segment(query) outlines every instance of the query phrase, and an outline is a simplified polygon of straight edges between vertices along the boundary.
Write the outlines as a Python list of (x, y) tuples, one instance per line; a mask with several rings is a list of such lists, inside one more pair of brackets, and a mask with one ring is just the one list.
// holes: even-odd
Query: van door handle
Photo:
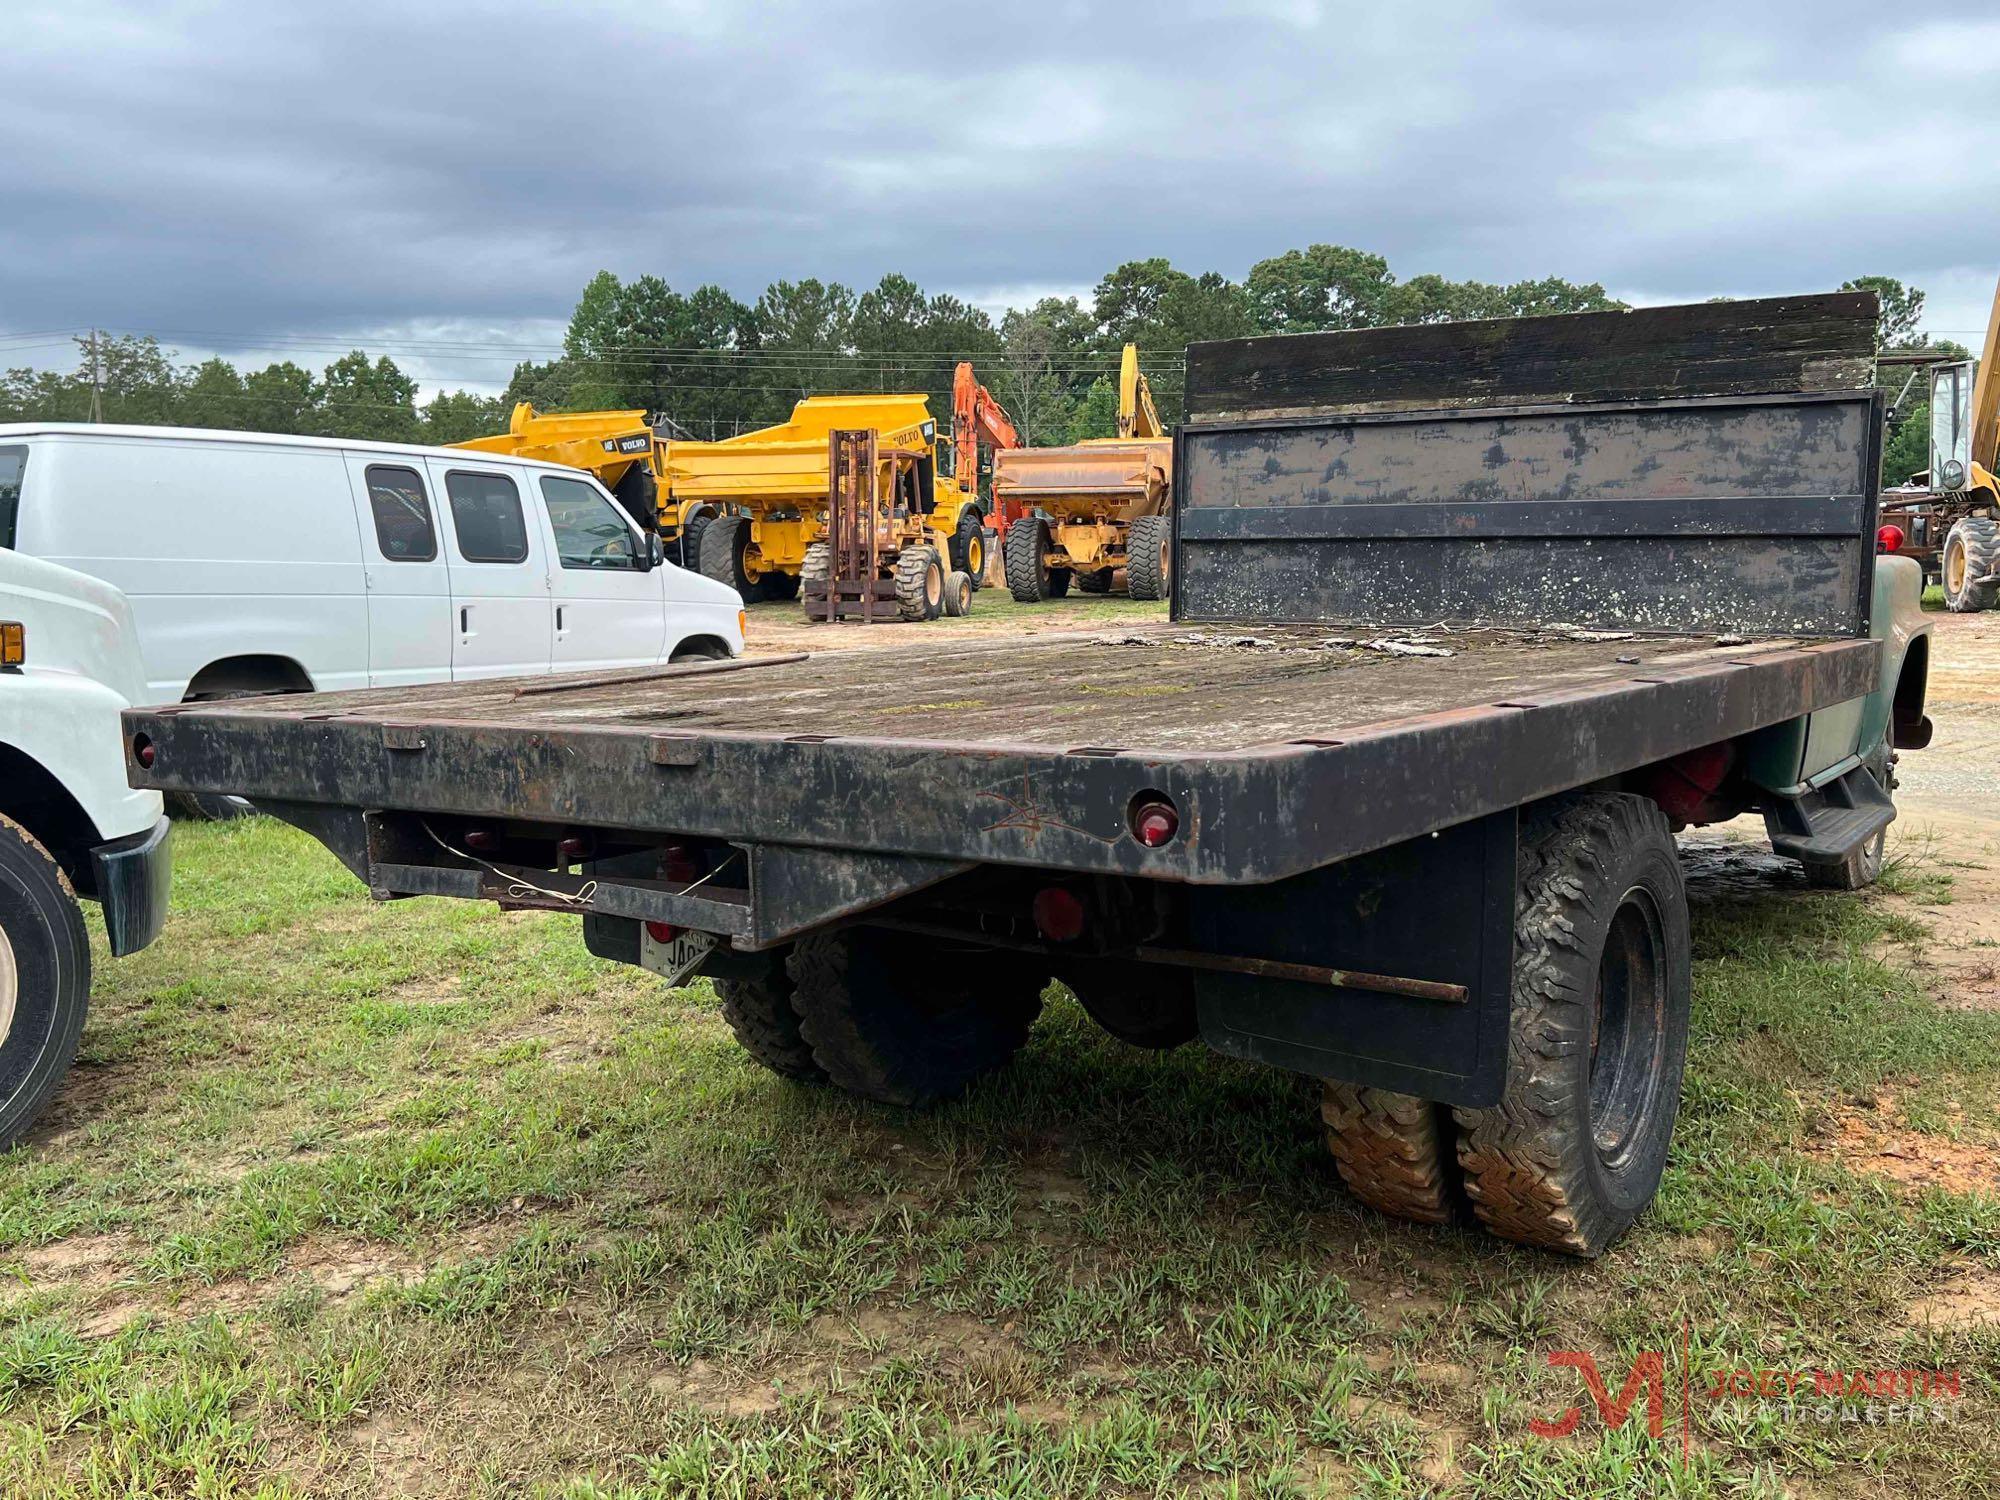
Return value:
[(469, 621), (470, 613), (470, 606), (461, 606), (459, 613), (459, 626), (461, 634), (469, 636), (472, 632)]
[(555, 612), (555, 629), (558, 637), (565, 635), (565, 627), (564, 606), (557, 604)]

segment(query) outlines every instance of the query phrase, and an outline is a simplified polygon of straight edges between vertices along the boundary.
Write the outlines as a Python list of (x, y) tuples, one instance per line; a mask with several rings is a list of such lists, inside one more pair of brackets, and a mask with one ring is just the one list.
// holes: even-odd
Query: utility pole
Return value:
[(91, 399), (89, 421), (94, 424), (101, 424), (103, 420), (102, 403), (102, 375), (99, 356), (99, 332), (94, 327), (90, 332), (88, 345), (91, 385)]

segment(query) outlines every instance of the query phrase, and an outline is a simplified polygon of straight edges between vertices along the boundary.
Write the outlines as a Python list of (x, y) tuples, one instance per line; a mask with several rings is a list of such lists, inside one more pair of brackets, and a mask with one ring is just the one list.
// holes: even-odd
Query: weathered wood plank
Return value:
[(1872, 293), (1855, 292), (1565, 315), (1251, 338), (1189, 345), (1186, 385), (1187, 420), (1406, 409), (1427, 406), (1496, 405), (1857, 389), (1870, 385), (1878, 300)]

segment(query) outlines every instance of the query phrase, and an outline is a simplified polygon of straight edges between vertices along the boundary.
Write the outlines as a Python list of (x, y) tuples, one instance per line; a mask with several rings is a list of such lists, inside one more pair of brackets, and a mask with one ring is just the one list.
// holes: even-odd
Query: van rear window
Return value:
[(25, 446), (0, 446), (0, 547), (11, 549), (16, 546), (19, 505), (28, 451)]
[(527, 559), (529, 549), (521, 502), (513, 481), (503, 475), (454, 471), (446, 476), (447, 491), (460, 552), (469, 562), (518, 563)]
[(437, 556), (437, 546), (430, 508), (422, 480), (413, 469), (397, 466), (369, 466), (366, 471), (366, 484), (380, 551), (385, 559), (393, 561), (433, 561)]

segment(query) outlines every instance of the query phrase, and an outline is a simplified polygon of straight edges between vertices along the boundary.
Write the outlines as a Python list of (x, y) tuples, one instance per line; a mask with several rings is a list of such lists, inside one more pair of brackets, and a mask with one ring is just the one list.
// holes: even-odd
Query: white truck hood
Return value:
[(146, 701), (145, 680), (130, 604), (117, 588), (93, 577), (7, 549), (0, 549), (0, 620), (18, 621), (24, 625), (28, 666), (33, 673), (67, 673), (104, 684), (132, 705)]

